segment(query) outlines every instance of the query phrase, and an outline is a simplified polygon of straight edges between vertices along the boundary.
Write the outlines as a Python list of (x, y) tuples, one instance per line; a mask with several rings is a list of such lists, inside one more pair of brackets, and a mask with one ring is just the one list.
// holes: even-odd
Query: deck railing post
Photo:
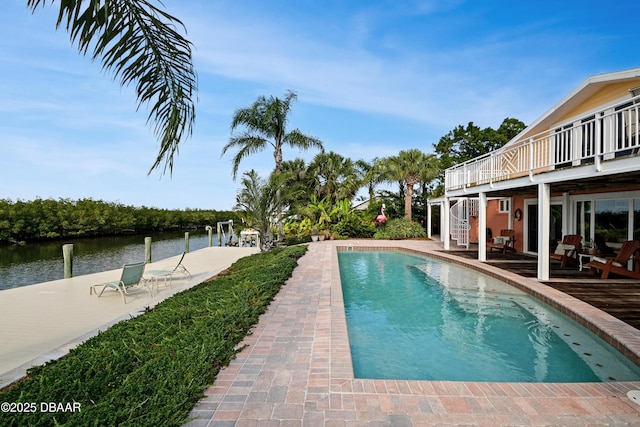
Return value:
[(152, 262), (152, 237), (145, 237), (144, 241), (145, 243), (145, 262), (148, 264)]
[(534, 147), (534, 139), (530, 138), (528, 142), (529, 150), (529, 176), (531, 181), (533, 181), (534, 161), (534, 154), (535, 156)]
[(601, 169), (601, 149), (603, 142), (602, 137), (602, 130), (603, 122), (604, 118), (597, 117), (595, 121), (595, 130), (594, 153), (594, 160), (595, 170), (599, 172)]
[(64, 244), (62, 247), (63, 252), (64, 270), (64, 278), (72, 278), (73, 252), (73, 244)]

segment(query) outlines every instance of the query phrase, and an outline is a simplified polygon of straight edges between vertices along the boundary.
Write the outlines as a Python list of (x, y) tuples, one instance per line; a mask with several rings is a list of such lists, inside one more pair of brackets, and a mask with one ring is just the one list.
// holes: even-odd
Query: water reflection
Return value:
[[(76, 276), (121, 268), (123, 264), (145, 260), (144, 237), (152, 236), (152, 262), (180, 254), (185, 250), (185, 232), (167, 232), (155, 234), (92, 238), (88, 239), (71, 239), (63, 241), (30, 243), (23, 245), (0, 246), (0, 290), (60, 279), (64, 278), (62, 250), (62, 244), (73, 243), (74, 258), (73, 263), (73, 275)], [(204, 231), (192, 231), (189, 235), (189, 251), (205, 248), (209, 245), (208, 234)], [(217, 245), (217, 236), (213, 235), (213, 245)]]

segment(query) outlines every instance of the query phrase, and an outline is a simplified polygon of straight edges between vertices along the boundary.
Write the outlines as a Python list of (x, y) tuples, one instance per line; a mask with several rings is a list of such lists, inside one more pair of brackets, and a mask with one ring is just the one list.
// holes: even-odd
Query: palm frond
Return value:
[(285, 143), (292, 147), (302, 149), (317, 148), (324, 152), (323, 142), (317, 138), (307, 135), (303, 134), (299, 129), (295, 129), (285, 135), (284, 140)]
[[(93, 59), (101, 58), (103, 69), (113, 74), (114, 79), (119, 79), (122, 86), (135, 85), (139, 110), (142, 105), (151, 105), (147, 122), (153, 125), (154, 132), (160, 143), (159, 153), (149, 173), (164, 163), (162, 173), (172, 172), (174, 157), (178, 152), (178, 143), (192, 134), (195, 117), (195, 101), (197, 89), (197, 76), (192, 64), (191, 44), (175, 28), (185, 28), (181, 21), (165, 12), (148, 0), (61, 0), (57, 23), (57, 29), (63, 24), (70, 35), (72, 43), (76, 44), (81, 54), (86, 55), (91, 48)], [(43, 7), (55, 0), (27, 0), (27, 6), (34, 12), (39, 7)]]
[(236, 179), (239, 166), (242, 160), (248, 156), (264, 150), (268, 141), (259, 136), (246, 133), (236, 137), (231, 137), (229, 142), (223, 147), (222, 156), (232, 147), (239, 147), (239, 149), (232, 161), (233, 168), (232, 173), (233, 179)]

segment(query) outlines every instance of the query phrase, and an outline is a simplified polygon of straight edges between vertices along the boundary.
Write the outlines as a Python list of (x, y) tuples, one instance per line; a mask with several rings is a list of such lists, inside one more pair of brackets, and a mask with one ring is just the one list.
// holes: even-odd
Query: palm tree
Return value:
[(409, 149), (411, 150), (402, 151), (396, 156), (385, 159), (385, 176), (388, 181), (401, 182), (406, 185), (405, 202), (405, 218), (412, 219), (412, 209), (413, 187), (417, 183), (434, 179), (437, 175), (438, 171), (434, 155), (427, 155), (417, 149)]
[[(318, 139), (304, 134), (297, 129), (287, 132), (287, 123), (292, 101), (297, 99), (296, 92), (288, 91), (283, 100), (272, 97), (268, 99), (263, 96), (259, 97), (250, 107), (237, 110), (234, 115), (231, 127), (232, 132), (239, 126), (243, 125), (246, 129), (240, 136), (232, 136), (227, 144), (223, 147), (222, 156), (230, 149), (234, 147), (240, 148), (233, 159), (233, 177), (235, 181), (241, 160), (251, 154), (262, 151), (269, 145), (274, 149), (275, 173), (280, 175), (283, 158), (282, 149), (284, 145), (305, 149), (316, 147), (323, 150), (322, 142)], [(283, 227), (280, 216), (278, 217), (279, 231), (279, 237), (283, 236)], [(278, 198), (281, 192), (278, 190)]]
[(288, 91), (282, 100), (276, 97), (265, 98), (264, 96), (259, 97), (250, 107), (236, 110), (231, 125), (232, 133), (238, 126), (243, 126), (247, 129), (239, 136), (232, 136), (227, 144), (223, 147), (222, 156), (231, 148), (239, 148), (232, 161), (233, 167), (233, 177), (236, 178), (240, 163), (247, 156), (264, 150), (270, 145), (273, 149), (273, 153), (275, 164), (275, 173), (280, 174), (283, 157), (282, 150), (285, 145), (301, 149), (307, 149), (315, 147), (323, 150), (322, 142), (318, 139), (304, 134), (297, 129), (287, 132), (287, 123), (292, 101), (297, 99), (296, 92)]
[[(160, 142), (159, 154), (149, 173), (164, 162), (163, 173), (168, 169), (172, 172), (174, 156), (182, 139), (191, 135), (195, 116), (195, 101), (197, 86), (197, 77), (192, 64), (191, 44), (176, 31), (177, 27), (185, 28), (181, 21), (155, 6), (148, 0), (61, 0), (56, 28), (64, 22), (72, 41), (83, 55), (92, 47), (92, 59), (101, 58), (103, 69), (113, 73), (115, 78), (119, 78), (122, 86), (135, 85), (139, 108), (144, 104), (151, 104), (148, 121), (153, 124), (155, 133)], [(27, 6), (33, 13), (40, 6), (44, 7), (54, 1), (40, 0), (27, 0)]]
[(295, 158), (297, 159), (282, 162), (281, 167), (281, 174), (284, 175), (284, 185), (289, 189), (299, 190), (292, 193), (288, 191), (287, 194), (295, 196), (286, 201), (290, 207), (291, 211), (295, 211), (299, 208), (307, 203), (312, 192), (313, 191), (308, 184), (309, 180), (307, 166), (304, 160), (300, 158)]
[(308, 175), (314, 178), (315, 192), (319, 198), (327, 198), (331, 207), (335, 206), (337, 201), (343, 199), (353, 199), (361, 185), (361, 181), (358, 175), (357, 170), (352, 160), (344, 157), (334, 152), (316, 154), (309, 167)]
[(262, 243), (262, 249), (267, 248), (272, 240), (272, 224), (275, 219), (280, 217), (285, 206), (281, 201), (285, 199), (278, 194), (283, 185), (284, 176), (272, 173), (268, 180), (261, 179), (255, 170), (251, 170), (243, 174), (241, 181), (241, 188), (238, 193), (236, 199), (236, 209), (242, 210), (244, 218), (249, 225), (255, 228), (260, 232)]
[(375, 189), (376, 185), (384, 181), (381, 171), (381, 159), (376, 157), (369, 162), (362, 159), (356, 161), (355, 164), (357, 170), (361, 177), (361, 187), (366, 186), (367, 188), (370, 202), (375, 196)]

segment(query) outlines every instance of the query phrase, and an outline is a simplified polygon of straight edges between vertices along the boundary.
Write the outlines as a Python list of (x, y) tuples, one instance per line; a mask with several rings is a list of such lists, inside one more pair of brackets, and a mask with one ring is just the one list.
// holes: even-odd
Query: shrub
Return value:
[(297, 245), (303, 243), (308, 243), (312, 240), (310, 235), (307, 235), (303, 236), (285, 237), (285, 244), (288, 246)]
[(356, 215), (349, 215), (333, 226), (333, 231), (342, 237), (361, 238), (370, 238), (375, 234), (375, 229), (372, 224)]
[(404, 218), (399, 218), (397, 219), (393, 219), (384, 224), (379, 227), (374, 236), (377, 239), (391, 239), (395, 240), (402, 239), (426, 237), (426, 233), (421, 225)]

